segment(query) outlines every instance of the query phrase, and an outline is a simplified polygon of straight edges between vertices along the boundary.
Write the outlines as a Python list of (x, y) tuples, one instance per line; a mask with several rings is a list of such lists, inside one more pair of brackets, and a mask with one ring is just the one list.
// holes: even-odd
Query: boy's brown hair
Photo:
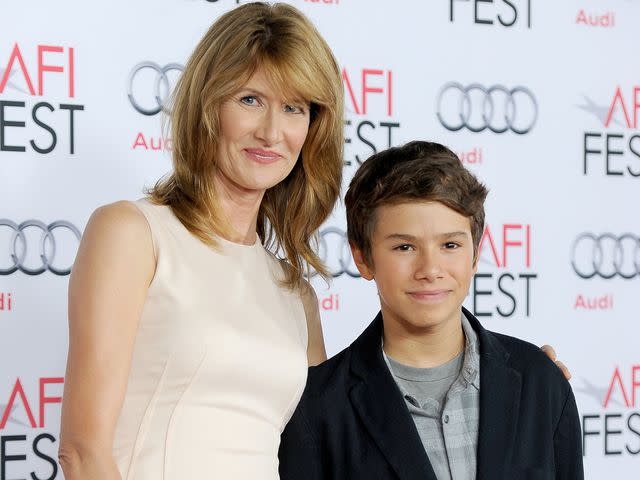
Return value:
[(345, 198), (347, 214), (347, 233), (350, 244), (360, 250), (367, 264), (372, 265), (371, 250), (371, 240), (376, 221), (376, 209), (381, 206), (417, 201), (436, 201), (469, 218), (474, 249), (474, 260), (477, 259), (479, 244), (483, 233), (485, 216), (484, 203), (488, 190), (476, 177), (463, 166), (459, 158), (449, 149), (441, 144), (423, 141), (413, 141), (403, 146), (391, 148), (373, 155), (361, 166), (352, 179)]

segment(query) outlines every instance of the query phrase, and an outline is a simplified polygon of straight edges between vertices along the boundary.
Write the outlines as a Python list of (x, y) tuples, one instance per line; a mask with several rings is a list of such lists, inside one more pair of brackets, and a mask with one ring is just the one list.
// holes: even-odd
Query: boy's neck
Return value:
[(462, 352), (465, 346), (465, 338), (462, 326), (461, 317), (458, 320), (444, 323), (418, 332), (414, 329), (407, 331), (403, 326), (396, 323), (390, 324), (384, 323), (383, 343), (384, 352), (395, 361), (408, 366), (419, 368), (433, 368), (445, 364)]

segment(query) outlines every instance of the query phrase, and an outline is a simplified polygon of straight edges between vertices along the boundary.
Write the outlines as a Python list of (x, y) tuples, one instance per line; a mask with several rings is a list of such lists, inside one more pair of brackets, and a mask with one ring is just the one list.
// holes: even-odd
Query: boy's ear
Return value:
[(371, 280), (374, 278), (374, 274), (373, 269), (368, 266), (361, 251), (356, 247), (352, 244), (350, 244), (353, 259), (362, 277), (367, 280)]

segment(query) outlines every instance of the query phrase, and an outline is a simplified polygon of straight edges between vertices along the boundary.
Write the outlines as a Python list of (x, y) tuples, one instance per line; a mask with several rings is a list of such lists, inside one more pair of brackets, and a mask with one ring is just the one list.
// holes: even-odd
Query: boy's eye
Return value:
[(394, 250), (401, 251), (409, 251), (413, 249), (413, 246), (409, 244), (402, 244), (394, 247)]
[(459, 244), (455, 242), (448, 242), (444, 244), (444, 248), (447, 249), (455, 249), (460, 247), (460, 244)]

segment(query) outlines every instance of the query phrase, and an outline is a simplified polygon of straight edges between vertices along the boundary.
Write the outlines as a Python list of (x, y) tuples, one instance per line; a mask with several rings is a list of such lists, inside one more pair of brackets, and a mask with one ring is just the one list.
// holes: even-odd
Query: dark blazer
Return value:
[[(381, 348), (382, 318), (379, 314), (368, 328), (346, 349), (317, 367), (310, 368), (307, 384), (300, 403), (283, 433), (280, 448), (280, 476), (282, 480), (374, 479), (437, 480), (403, 398), (383, 359)], [(560, 371), (538, 347), (518, 339), (485, 330), (473, 315), (462, 309), (480, 338), (480, 412), (476, 480), (583, 479), (580, 423), (574, 397), (570, 387)]]

